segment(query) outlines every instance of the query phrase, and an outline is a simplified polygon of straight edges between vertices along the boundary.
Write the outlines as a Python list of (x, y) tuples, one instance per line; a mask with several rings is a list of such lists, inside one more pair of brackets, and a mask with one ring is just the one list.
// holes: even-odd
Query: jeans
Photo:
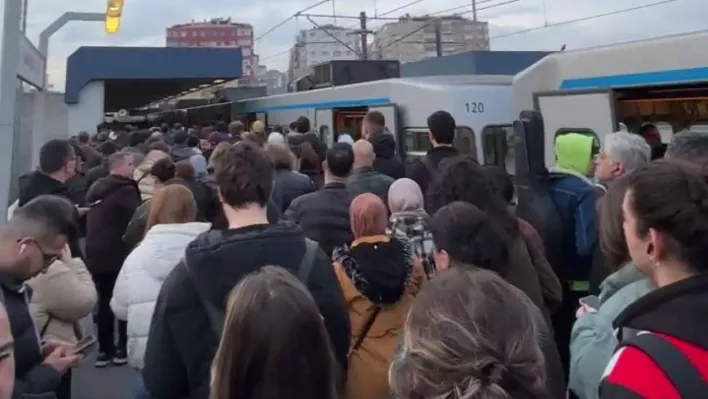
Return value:
[[(113, 290), (118, 274), (112, 273), (110, 274), (98, 274), (94, 276), (94, 281), (97, 289), (99, 302), (97, 320), (98, 337), (99, 351), (111, 356), (116, 355), (115, 336), (115, 325), (116, 319), (110, 307), (110, 301), (113, 294)], [(125, 351), (127, 344), (127, 322), (118, 320), (118, 348)]]

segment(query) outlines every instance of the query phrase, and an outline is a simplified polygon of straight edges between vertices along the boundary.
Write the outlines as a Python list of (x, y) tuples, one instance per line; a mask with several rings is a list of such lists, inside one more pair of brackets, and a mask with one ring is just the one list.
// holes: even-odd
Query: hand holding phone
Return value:
[(85, 355), (97, 342), (96, 337), (91, 335), (88, 335), (83, 338), (76, 344), (74, 349), (74, 353), (79, 354)]

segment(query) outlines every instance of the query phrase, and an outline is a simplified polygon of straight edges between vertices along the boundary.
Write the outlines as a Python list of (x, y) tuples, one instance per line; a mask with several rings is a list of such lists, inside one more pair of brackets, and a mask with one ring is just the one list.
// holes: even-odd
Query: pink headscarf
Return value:
[(385, 234), (385, 231), (388, 224), (388, 213), (386, 207), (381, 199), (377, 196), (370, 193), (358, 195), (353, 201), (350, 206), (350, 221), (353, 234), (356, 239), (363, 237), (381, 235)]

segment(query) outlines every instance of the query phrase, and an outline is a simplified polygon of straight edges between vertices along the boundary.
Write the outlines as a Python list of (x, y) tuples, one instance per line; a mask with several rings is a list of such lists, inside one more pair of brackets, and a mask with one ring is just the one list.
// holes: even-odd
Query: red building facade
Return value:
[(241, 48), (243, 57), (243, 79), (255, 79), (258, 65), (258, 58), (253, 52), (254, 36), (251, 24), (235, 23), (228, 19), (213, 19), (207, 21), (176, 25), (166, 28), (166, 47), (217, 47)]

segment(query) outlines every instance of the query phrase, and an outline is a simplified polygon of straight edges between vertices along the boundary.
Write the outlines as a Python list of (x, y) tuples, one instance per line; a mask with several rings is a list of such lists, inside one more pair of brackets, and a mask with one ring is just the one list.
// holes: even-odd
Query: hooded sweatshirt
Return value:
[(373, 133), (368, 139), (372, 143), (376, 157), (373, 165), (375, 170), (394, 179), (399, 179), (405, 177), (406, 173), (405, 167), (396, 154), (396, 143), (393, 135), (382, 130)]
[[(223, 231), (213, 230), (202, 234), (187, 246), (184, 258), (165, 279), (156, 303), (144, 360), (143, 378), (147, 389), (154, 398), (208, 398), (211, 364), (219, 343), (219, 337), (209, 328), (211, 324), (203, 303), (208, 301), (223, 315), (227, 297), (234, 286), (246, 276), (266, 265), (278, 265), (296, 274), (305, 253), (305, 238), (300, 228), (293, 224), (283, 222), (275, 224), (256, 225)], [(323, 252), (319, 251), (309, 278), (305, 282), (318, 306), (331, 340), (336, 357), (342, 365), (346, 364), (350, 328), (343, 296), (329, 259)]]
[(365, 334), (360, 347), (350, 353), (347, 383), (342, 399), (381, 398), (389, 394), (388, 377), (388, 367), (400, 340), (406, 316), (414, 298), (420, 289), (424, 279), (423, 268), (419, 261), (414, 259), (406, 244), (398, 239), (381, 235), (359, 238), (352, 243), (351, 248), (341, 247), (335, 250), (332, 257), (335, 263), (335, 271), (345, 297), (351, 323), (351, 348), (360, 339), (368, 319), (372, 317), (376, 307), (380, 308), (370, 328)]
[(597, 244), (598, 233), (596, 215), (596, 204), (598, 196), (598, 191), (593, 181), (587, 177), (592, 160), (593, 146), (593, 138), (575, 132), (559, 136), (556, 140), (556, 162), (558, 167), (553, 170), (550, 187), (551, 198), (561, 218), (566, 223), (563, 227), (565, 233), (564, 242), (560, 248), (564, 248), (563, 259), (564, 270), (559, 270), (559, 276), (562, 281), (575, 281), (579, 282), (574, 291), (589, 291), (589, 276), (593, 258)]

